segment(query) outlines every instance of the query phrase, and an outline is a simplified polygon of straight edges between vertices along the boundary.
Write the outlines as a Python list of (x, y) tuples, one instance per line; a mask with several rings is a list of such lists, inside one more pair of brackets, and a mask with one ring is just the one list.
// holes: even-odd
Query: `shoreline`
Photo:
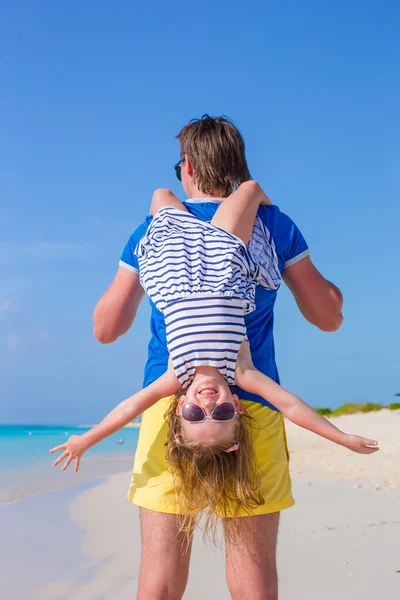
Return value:
[(50, 580), (59, 580), (82, 579), (92, 576), (92, 570), (90, 558), (80, 550), (87, 532), (77, 522), (70, 518), (70, 508), (76, 499), (84, 495), (90, 487), (96, 487), (107, 481), (103, 479), (89, 483), (81, 482), (74, 488), (58, 490), (23, 498), (21, 502), (0, 506), (0, 526), (5, 543), (0, 546), (0, 565), (2, 588), (1, 598), (32, 598), (32, 590), (39, 590), (47, 585)]
[(113, 455), (95, 456), (87, 457), (78, 474), (71, 470), (64, 472), (55, 469), (51, 463), (44, 463), (35, 468), (19, 468), (9, 469), (8, 483), (12, 485), (0, 489), (0, 507), (16, 504), (28, 498), (71, 488), (83, 483), (90, 483), (132, 469), (133, 464), (134, 452), (118, 456)]
[[(345, 415), (332, 421), (347, 431), (378, 438), (382, 450), (371, 456), (358, 455), (287, 422), (288, 443), (291, 453), (291, 469), (296, 506), (283, 512), (278, 545), (278, 569), (280, 585), (280, 600), (306, 599), (311, 600), (346, 598), (372, 600), (378, 597), (395, 598), (400, 584), (400, 435), (400, 412), (380, 411), (376, 413)], [(4, 545), (2, 566), (7, 575), (4, 593), (6, 597), (16, 597), (15, 589), (23, 585), (29, 586), (31, 600), (86, 600), (100, 598), (111, 600), (131, 600), (136, 594), (141, 555), (139, 512), (126, 498), (132, 471), (126, 469), (109, 476), (76, 483), (76, 487), (42, 494), (13, 505), (0, 506), (0, 515), (9, 526), (8, 537), (12, 546)], [(206, 596), (226, 600), (230, 598), (225, 580), (225, 560), (222, 552), (203, 545), (201, 533), (195, 535), (189, 581), (184, 600), (200, 600)], [(24, 580), (12, 582), (12, 573), (16, 577), (22, 560), (24, 567)], [(32, 508), (36, 506), (36, 519), (31, 520)], [(30, 548), (32, 553), (28, 560), (23, 558)], [(22, 536), (26, 541), (26, 547), (20, 548)]]
[[(400, 490), (400, 449), (396, 451), (400, 429), (400, 410), (383, 409), (376, 412), (346, 414), (328, 419), (348, 433), (355, 432), (365, 436), (378, 439), (382, 449), (373, 457), (361, 463), (356, 455), (315, 435), (307, 430), (302, 429), (285, 419), (285, 425), (287, 432), (292, 474), (315, 476), (337, 476), (341, 479), (362, 481), (362, 486), (385, 490)], [(133, 465), (135, 447), (123, 454), (94, 454), (86, 457), (78, 474), (70, 470), (64, 473), (53, 468), (50, 462), (43, 461), (35, 467), (23, 468), (17, 467), (4, 470), (4, 474), (7, 478), (7, 487), (0, 488), (0, 507), (17, 503), (26, 498), (71, 487), (83, 482), (89, 482), (131, 469)], [(343, 465), (342, 456), (347, 456)]]

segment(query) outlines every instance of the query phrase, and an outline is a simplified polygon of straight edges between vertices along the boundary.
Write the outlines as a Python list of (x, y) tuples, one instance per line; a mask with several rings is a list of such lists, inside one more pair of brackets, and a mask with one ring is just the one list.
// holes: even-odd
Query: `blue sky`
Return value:
[(337, 334), (321, 333), (303, 320), (286, 288), (280, 291), (276, 315), (277, 356), (283, 384), (317, 407), (355, 401), (391, 402), (400, 388), (399, 327), (400, 107), (400, 5), (394, 1), (280, 2), (253, 1), (251, 12), (242, 1), (208, 1), (185, 3), (115, 1), (88, 3), (39, 1), (3, 1), (0, 22), (0, 130), (0, 422), (93, 422), (140, 385), (149, 334), (147, 301), (142, 306), (132, 332), (111, 346), (101, 346), (92, 336), (92, 309), (116, 271), (120, 253), (132, 230), (145, 218), (154, 187), (170, 187), (183, 198), (172, 168), (180, 154), (175, 135), (189, 119), (205, 113), (231, 115), (244, 134), (251, 172), (277, 204), (298, 223), (310, 246), (313, 260), (327, 278), (339, 285), (345, 296), (345, 324)]

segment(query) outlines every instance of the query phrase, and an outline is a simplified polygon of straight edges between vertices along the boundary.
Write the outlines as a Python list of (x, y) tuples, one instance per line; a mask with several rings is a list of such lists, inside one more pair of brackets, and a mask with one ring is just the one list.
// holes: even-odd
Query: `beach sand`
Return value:
[[(384, 411), (340, 417), (332, 420), (346, 431), (377, 438), (382, 449), (374, 456), (356, 455), (288, 423), (288, 436), (296, 506), (282, 513), (278, 552), (280, 600), (374, 600), (378, 597), (389, 599), (400, 597), (400, 411)], [(73, 578), (69, 572), (66, 580), (48, 573), (48, 583), (32, 592), (32, 600), (131, 600), (136, 597), (137, 579), (140, 561), (140, 540), (138, 509), (125, 500), (131, 473), (120, 473), (73, 498), (70, 505), (70, 520), (83, 532), (77, 554), (81, 556), (81, 568)], [(198, 534), (194, 544), (189, 582), (184, 598), (188, 600), (204, 599), (223, 600), (230, 598), (224, 578), (224, 556), (219, 550), (207, 550)], [(50, 543), (62, 558), (62, 541), (68, 537), (68, 522), (61, 522)], [(26, 578), (36, 561), (44, 558), (42, 554), (26, 567)], [(4, 598), (15, 598), (10, 588)]]

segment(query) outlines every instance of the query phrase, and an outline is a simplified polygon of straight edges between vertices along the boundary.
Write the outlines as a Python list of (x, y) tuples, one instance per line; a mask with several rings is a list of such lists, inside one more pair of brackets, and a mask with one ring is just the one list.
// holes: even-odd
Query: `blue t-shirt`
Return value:
[[(277, 290), (267, 290), (261, 286), (257, 286), (256, 293), (256, 310), (246, 316), (245, 320), (253, 361), (256, 368), (279, 383), (279, 377), (275, 359), (275, 352), (273, 334), (273, 325), (274, 321), (273, 310), (277, 294)], [(300, 260), (309, 254), (308, 246), (300, 231), (291, 219), (275, 206), (261, 206), (257, 213), (273, 238), (278, 259), (278, 265), (281, 273), (289, 266)], [(162, 314), (150, 300), (151, 310), (151, 337), (148, 348), (148, 358), (145, 369), (144, 386), (148, 385), (154, 381), (166, 371), (168, 362), (168, 354), (164, 319)], [(138, 261), (134, 251), (147, 229), (153, 217), (148, 216), (144, 222), (134, 231), (124, 249), (119, 265), (133, 272), (139, 273)], [(217, 199), (202, 199), (189, 199), (184, 203), (187, 209), (198, 218), (204, 221), (211, 221), (221, 201)], [(241, 399), (254, 401), (275, 408), (262, 398), (237, 388), (236, 392)]]

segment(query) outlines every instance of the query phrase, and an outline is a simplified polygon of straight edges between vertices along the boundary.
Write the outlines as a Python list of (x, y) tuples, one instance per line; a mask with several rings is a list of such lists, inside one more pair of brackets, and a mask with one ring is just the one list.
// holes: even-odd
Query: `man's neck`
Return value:
[(201, 191), (196, 187), (196, 188), (191, 189), (189, 194), (188, 195), (188, 199), (197, 198), (211, 199), (218, 198), (218, 199), (223, 198), (223, 197), (219, 191), (215, 191), (215, 192), (211, 194), (207, 194)]
[(212, 198), (216, 197), (216, 196), (208, 194), (205, 194), (201, 192), (192, 192), (189, 197), (189, 199), (194, 198)]

